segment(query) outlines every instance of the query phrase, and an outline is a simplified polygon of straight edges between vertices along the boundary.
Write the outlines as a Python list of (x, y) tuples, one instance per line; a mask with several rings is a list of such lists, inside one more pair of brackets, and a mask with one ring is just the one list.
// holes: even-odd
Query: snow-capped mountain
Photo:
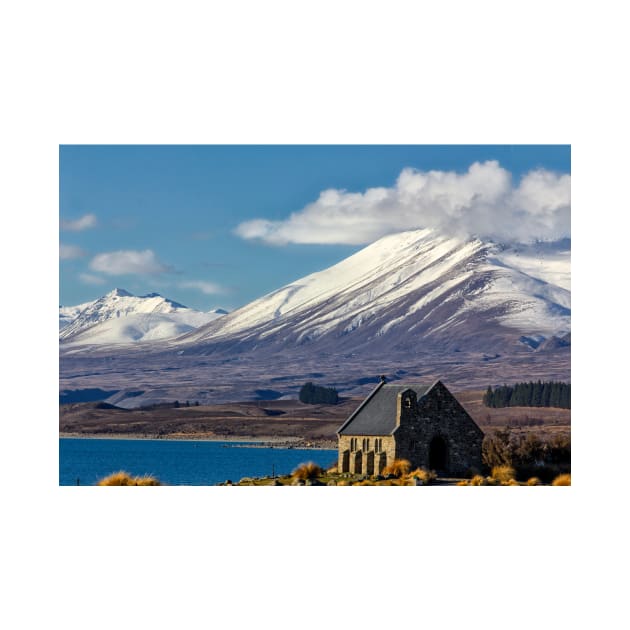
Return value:
[(97, 300), (73, 307), (60, 307), (60, 340), (66, 343), (81, 344), (114, 344), (165, 339), (183, 334), (225, 315), (226, 311), (219, 309), (208, 312), (200, 312), (168, 299), (156, 293), (152, 293), (144, 296), (135, 296), (123, 289), (117, 288)]
[(282, 350), (314, 344), (321, 352), (392, 352), (402, 350), (410, 354), (420, 350), (456, 351), (462, 349), (489, 352), (507, 348), (534, 350), (546, 340), (565, 336), (570, 330), (570, 241), (508, 246), (474, 239), (465, 241), (423, 229), (386, 236), (332, 267), (297, 280), (225, 316), (176, 339), (174, 343), (186, 352), (247, 351)]

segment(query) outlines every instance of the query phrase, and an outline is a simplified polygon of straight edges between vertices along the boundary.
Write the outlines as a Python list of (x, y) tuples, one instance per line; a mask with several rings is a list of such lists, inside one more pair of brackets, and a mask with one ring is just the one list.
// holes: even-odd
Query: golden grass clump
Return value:
[(520, 486), (521, 484), (513, 478), (509, 480), (505, 485), (512, 486)]
[(470, 486), (484, 486), (488, 485), (487, 479), (483, 477), (484, 476), (477, 474), (479, 475), (474, 475), (471, 479), (469, 483)]
[(156, 478), (149, 475), (144, 475), (140, 477), (133, 477), (128, 473), (124, 471), (118, 471), (96, 482), (98, 486), (158, 486), (162, 484)]
[(411, 480), (417, 479), (423, 481), (426, 485), (437, 478), (436, 472), (430, 471), (423, 468), (417, 468), (408, 474), (408, 478)]
[(492, 468), (491, 477), (496, 480), (502, 483), (509, 483), (509, 481), (515, 478), (516, 472), (514, 468), (510, 466), (505, 465), (501, 466), (496, 466)]
[(323, 475), (324, 473), (323, 469), (315, 463), (311, 462), (307, 462), (299, 465), (292, 473), (291, 477), (295, 480), (305, 480), (310, 479), (312, 480)]
[(552, 481), (552, 486), (570, 486), (571, 484), (571, 475), (569, 474), (562, 474), (558, 476)]
[(541, 480), (537, 477), (531, 477), (531, 478), (527, 480), (527, 485), (530, 486), (536, 486), (541, 485)]
[(394, 459), (391, 463), (384, 468), (382, 474), (385, 476), (392, 475), (395, 477), (399, 478), (408, 474), (411, 468), (411, 464), (408, 460), (404, 459)]
[(158, 486), (162, 484), (154, 477), (150, 475), (142, 475), (144, 476), (134, 477), (135, 485), (140, 486)]

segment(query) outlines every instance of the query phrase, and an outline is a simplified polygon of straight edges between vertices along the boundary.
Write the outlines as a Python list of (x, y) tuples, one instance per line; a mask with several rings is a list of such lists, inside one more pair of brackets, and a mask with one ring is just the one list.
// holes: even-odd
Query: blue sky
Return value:
[(155, 291), (200, 311), (222, 306), (232, 310), (295, 279), (334, 264), (387, 232), (417, 227), (460, 228), (468, 233), (523, 240), (570, 237), (570, 146), (384, 146), (301, 146), (297, 145), (273, 146), (60, 146), (60, 304), (73, 305), (94, 299), (118, 286), (138, 295)]

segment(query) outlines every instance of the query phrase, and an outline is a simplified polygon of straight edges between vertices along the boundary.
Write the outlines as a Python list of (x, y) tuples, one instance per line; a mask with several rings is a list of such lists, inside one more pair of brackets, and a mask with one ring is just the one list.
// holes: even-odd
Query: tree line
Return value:
[(513, 385), (505, 385), (494, 388), (489, 386), (483, 398), (484, 404), (488, 407), (497, 408), (513, 406), (571, 408), (571, 387), (570, 383), (557, 382), (553, 381), (539, 382), (524, 382)]
[(301, 387), (299, 394), (299, 400), (304, 403), (311, 404), (337, 404), (339, 397), (336, 389), (315, 385), (311, 382), (307, 382)]

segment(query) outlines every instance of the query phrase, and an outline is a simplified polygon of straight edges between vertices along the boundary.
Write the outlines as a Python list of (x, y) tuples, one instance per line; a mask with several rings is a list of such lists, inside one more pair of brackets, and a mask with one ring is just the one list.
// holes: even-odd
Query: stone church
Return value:
[(366, 475), (380, 475), (384, 468), (395, 459), (405, 459), (411, 462), (412, 468), (421, 467), (436, 471), (440, 475), (461, 476), (473, 469), (481, 470), (483, 432), (440, 380), (428, 386), (396, 384), (386, 384), (384, 378), (338, 430), (338, 471)]

